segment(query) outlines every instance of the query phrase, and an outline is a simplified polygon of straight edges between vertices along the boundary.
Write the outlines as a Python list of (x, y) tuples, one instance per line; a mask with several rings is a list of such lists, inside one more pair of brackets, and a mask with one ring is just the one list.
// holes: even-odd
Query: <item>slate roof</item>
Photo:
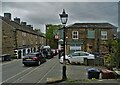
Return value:
[(74, 23), (74, 24), (66, 26), (66, 28), (79, 28), (77, 27), (82, 28), (117, 28), (117, 27), (109, 23)]
[(39, 36), (45, 37), (45, 35), (41, 34), (36, 31), (32, 29), (29, 28), (31, 27), (25, 26), (20, 25), (22, 24), (17, 23), (14, 21), (7, 19), (3, 18), (5, 17), (0, 16), (0, 20), (1, 19), (5, 22), (9, 24), (15, 28), (16, 30), (20, 30), (26, 32), (36, 35), (41, 35)]

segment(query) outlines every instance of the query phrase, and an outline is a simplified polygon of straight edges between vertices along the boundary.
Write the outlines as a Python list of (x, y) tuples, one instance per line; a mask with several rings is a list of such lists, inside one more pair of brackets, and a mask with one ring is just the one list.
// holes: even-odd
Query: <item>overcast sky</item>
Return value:
[[(4, 0), (4, 3), (2, 0), (2, 12), (0, 14), (1, 15), (3, 16), (4, 13), (8, 12), (12, 14), (12, 19), (16, 17), (21, 18), (21, 21), (24, 21), (28, 23), (26, 24), (30, 24), (34, 26), (34, 28), (38, 28), (41, 29), (42, 32), (45, 32), (45, 24), (61, 24), (59, 17), (59, 14), (62, 13), (62, 9), (65, 9), (69, 16), (68, 19), (67, 25), (72, 24), (76, 22), (107, 22), (112, 24), (118, 27), (118, 0), (104, 0), (104, 2), (99, 2), (103, 0), (96, 0), (96, 2), (86, 2), (89, 0), (84, 0), (84, 2), (61, 2), (58, 0), (58, 2), (47, 2), (48, 0), (45, 2), (39, 2), (35, 0), (34, 2), (30, 2), (30, 0), (25, 2), (19, 2), (19, 0), (16, 0), (16, 2), (13, 0)], [(68, 0), (70, 1), (72, 0)], [(93, 1), (95, 0), (91, 0)], [(108, 2), (109, 1), (111, 2)]]

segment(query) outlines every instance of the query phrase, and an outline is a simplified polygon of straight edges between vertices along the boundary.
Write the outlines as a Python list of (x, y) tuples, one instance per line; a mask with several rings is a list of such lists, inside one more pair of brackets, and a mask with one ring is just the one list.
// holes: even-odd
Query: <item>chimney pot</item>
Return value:
[(14, 20), (15, 22), (20, 24), (20, 18), (16, 18), (18, 17), (14, 18)]
[(4, 18), (11, 20), (11, 13), (4, 13)]
[(26, 25), (29, 27), (31, 27), (31, 25)]
[(26, 22), (21, 22), (21, 25), (26, 26)]

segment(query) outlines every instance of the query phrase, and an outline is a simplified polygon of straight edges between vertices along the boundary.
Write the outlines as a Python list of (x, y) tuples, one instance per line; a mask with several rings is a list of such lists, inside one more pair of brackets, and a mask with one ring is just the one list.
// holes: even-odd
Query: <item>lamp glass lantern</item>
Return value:
[(61, 21), (64, 26), (67, 22), (68, 18), (68, 14), (66, 14), (64, 8), (62, 14), (59, 14), (60, 16)]

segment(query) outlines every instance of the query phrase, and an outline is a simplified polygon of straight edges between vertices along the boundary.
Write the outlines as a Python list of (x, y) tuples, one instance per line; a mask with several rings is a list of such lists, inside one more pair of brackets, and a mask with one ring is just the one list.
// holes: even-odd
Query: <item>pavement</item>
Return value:
[[(88, 69), (93, 68), (101, 69), (105, 67), (97, 66), (91, 66), (77, 65), (66, 65), (66, 70), (67, 80), (63, 81), (62, 78), (62, 68), (63, 64), (58, 63), (57, 67), (59, 68), (54, 70), (53, 71), (54, 74), (53, 74), (46, 79), (46, 83), (48, 84), (59, 83), (92, 83), (90, 84), (96, 83), (100, 83), (105, 84), (103, 83), (107, 84), (106, 83), (110, 85), (111, 84), (112, 85), (117, 84), (115, 85), (120, 85), (120, 79), (103, 79), (101, 78), (101, 74), (99, 75), (99, 79), (94, 79), (96, 78), (90, 79), (88, 79)], [(59, 58), (58, 61), (59, 63)]]

